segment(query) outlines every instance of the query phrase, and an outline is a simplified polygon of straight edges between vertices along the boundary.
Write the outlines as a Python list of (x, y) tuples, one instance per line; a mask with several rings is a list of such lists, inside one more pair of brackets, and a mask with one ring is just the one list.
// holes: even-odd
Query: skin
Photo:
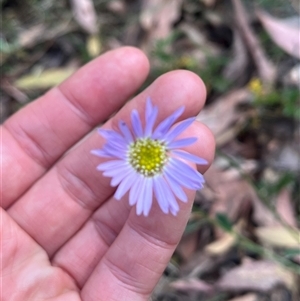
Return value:
[[(105, 160), (90, 154), (90, 150), (102, 147), (105, 141), (94, 129), (101, 122), (105, 128), (116, 128), (118, 120), (122, 119), (129, 124), (131, 111), (135, 107), (144, 117), (145, 102), (148, 95), (154, 103), (159, 105), (158, 123), (183, 104), (186, 108), (180, 120), (197, 115), (204, 104), (206, 94), (204, 84), (198, 76), (188, 71), (173, 71), (163, 75), (129, 102), (125, 103), (143, 83), (149, 72), (149, 62), (140, 50), (130, 47), (125, 47), (106, 53), (83, 67), (59, 86), (54, 88), (9, 118), (1, 127), (1, 163), (2, 167), (1, 208), (1, 261), (2, 301), (46, 300), (51, 301), (121, 301), (143, 301), (148, 299), (165, 268), (181, 237), (189, 217), (195, 192), (186, 190), (189, 199), (187, 203), (180, 202), (180, 211), (176, 217), (162, 213), (155, 201), (148, 217), (135, 215), (135, 207), (128, 206), (128, 194), (120, 202), (113, 199), (114, 188), (110, 187), (109, 182), (95, 167)], [(198, 136), (198, 141), (186, 150), (211, 162), (214, 156), (214, 139), (210, 131), (202, 124), (195, 122), (182, 136)], [(198, 166), (199, 171), (204, 173), (208, 166)]]

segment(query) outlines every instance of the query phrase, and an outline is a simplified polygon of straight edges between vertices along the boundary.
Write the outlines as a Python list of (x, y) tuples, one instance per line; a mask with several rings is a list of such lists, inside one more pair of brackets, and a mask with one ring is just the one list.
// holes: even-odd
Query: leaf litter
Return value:
[[(299, 60), (299, 11), (282, 16), (280, 7), (289, 12), (298, 5), (281, 0), (272, 1), (226, 0), (170, 0), (166, 1), (122, 0), (107, 1), (97, 0), (72, 0), (69, 5), (44, 1), (34, 6), (29, 0), (24, 0), (27, 14), (35, 18), (26, 18), (20, 5), (13, 6), (7, 1), (1, 1), (4, 24), (1, 36), (4, 53), (0, 64), (4, 71), (1, 83), (1, 121), (27, 103), (42, 94), (45, 90), (58, 84), (78, 68), (102, 52), (129, 44), (143, 49), (151, 60), (151, 71), (145, 87), (163, 73), (176, 69), (185, 69), (194, 72), (203, 78), (208, 90), (207, 104), (197, 118), (214, 132), (217, 144), (217, 153), (214, 163), (205, 175), (207, 184), (204, 189), (197, 193), (192, 213), (184, 235), (166, 270), (152, 296), (153, 300), (174, 301), (298, 301), (299, 291), (296, 280), (299, 276), (300, 240), (299, 235), (300, 193), (299, 172), (300, 168), (299, 103), (300, 95)], [(42, 14), (45, 4), (48, 8), (46, 15)]]

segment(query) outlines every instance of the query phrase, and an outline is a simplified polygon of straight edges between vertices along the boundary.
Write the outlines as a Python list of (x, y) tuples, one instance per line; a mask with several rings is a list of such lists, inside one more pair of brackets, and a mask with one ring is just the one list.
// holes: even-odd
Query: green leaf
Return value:
[(224, 230), (227, 232), (232, 232), (232, 224), (231, 222), (225, 214), (221, 213), (217, 213), (216, 216), (216, 221), (219, 226)]
[(300, 248), (298, 249), (293, 249), (285, 250), (284, 255), (284, 256), (289, 258), (300, 255)]

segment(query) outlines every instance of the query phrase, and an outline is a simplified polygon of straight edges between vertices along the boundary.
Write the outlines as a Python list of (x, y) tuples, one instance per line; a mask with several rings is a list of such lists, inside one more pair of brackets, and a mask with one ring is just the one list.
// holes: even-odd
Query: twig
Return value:
[(274, 84), (276, 77), (276, 69), (274, 65), (267, 57), (264, 51), (254, 33), (250, 27), (248, 21), (248, 17), (244, 8), (240, 0), (232, 0), (233, 7), (234, 7), (237, 24), (237, 28), (239, 29), (242, 36), (255, 63), (258, 73), (263, 82), (268, 86), (272, 86)]

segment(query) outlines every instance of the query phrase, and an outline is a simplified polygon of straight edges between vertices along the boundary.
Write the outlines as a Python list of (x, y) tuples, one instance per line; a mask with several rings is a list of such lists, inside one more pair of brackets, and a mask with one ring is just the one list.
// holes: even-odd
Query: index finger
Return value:
[(119, 109), (123, 104), (140, 86), (148, 75), (149, 65), (148, 60), (140, 50), (130, 47), (124, 47), (105, 54), (83, 67), (72, 76), (59, 86), (52, 89), (46, 94), (17, 113), (7, 120), (2, 127), (2, 151), (1, 156), (3, 164), (2, 169), (5, 176), (2, 184), (3, 190), (2, 207), (7, 208), (21, 195), (56, 161), (73, 145), (96, 125), (105, 120), (115, 111)]

